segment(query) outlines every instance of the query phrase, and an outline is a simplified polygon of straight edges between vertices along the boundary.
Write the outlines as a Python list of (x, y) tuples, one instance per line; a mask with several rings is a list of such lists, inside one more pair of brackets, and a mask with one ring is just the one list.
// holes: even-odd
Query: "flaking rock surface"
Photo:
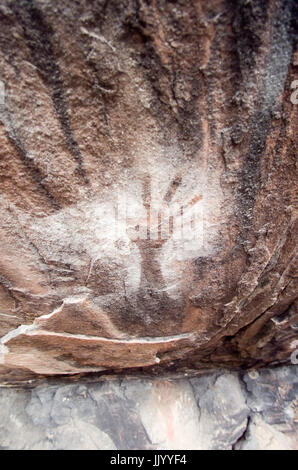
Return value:
[(114, 0), (106, 1), (2, 0), (0, 6), (0, 72), (1, 88), (0, 117), (0, 381), (11, 382), (47, 375), (132, 372), (171, 370), (196, 370), (213, 367), (256, 367), (271, 363), (287, 363), (297, 347), (297, 216), (294, 208), (297, 196), (297, 103), (293, 94), (298, 71), (297, 34), (297, 3), (293, 0), (254, 1)]

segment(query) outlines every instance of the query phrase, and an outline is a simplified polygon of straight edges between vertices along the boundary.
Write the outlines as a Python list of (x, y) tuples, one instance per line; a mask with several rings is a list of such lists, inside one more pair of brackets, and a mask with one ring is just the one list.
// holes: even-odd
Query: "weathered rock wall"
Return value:
[(0, 108), (0, 251), (0, 380), (11, 383), (41, 375), (72, 374), (89, 372), (118, 373), (125, 371), (197, 370), (216, 366), (247, 367), (289, 362), (297, 339), (296, 199), (297, 110), (291, 86), (297, 77), (297, 6), (295, 0), (252, 1), (196, 0), (108, 1), (2, 0), (0, 7), (0, 79), (6, 89)]

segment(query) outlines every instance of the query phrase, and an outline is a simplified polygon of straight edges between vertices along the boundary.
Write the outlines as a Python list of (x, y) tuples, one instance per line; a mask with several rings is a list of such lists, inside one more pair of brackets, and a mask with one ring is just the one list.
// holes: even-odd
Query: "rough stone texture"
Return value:
[[(5, 87), (5, 101), (0, 104), (0, 252), (0, 381), (8, 383), (30, 380), (41, 375), (137, 372), (181, 371), (214, 367), (258, 367), (265, 364), (289, 362), (297, 332), (297, 295), (295, 194), (297, 189), (296, 158), (297, 106), (291, 102), (292, 83), (297, 77), (297, 2), (293, 0), (248, 1), (202, 0), (94, 0), (82, 1), (64, 0), (2, 0), (0, 7), (0, 79)], [(164, 234), (165, 219), (158, 218), (175, 205), (187, 213), (195, 208), (200, 217), (195, 239), (178, 239), (179, 224)], [(116, 239), (113, 215), (118, 202), (127, 201), (127, 214), (118, 217)], [(215, 385), (214, 396), (227, 386), (225, 379)], [(232, 413), (243, 416), (241, 401)], [(97, 432), (91, 426), (88, 435), (89, 443)], [(231, 429), (232, 437), (243, 427)], [(152, 235), (158, 226), (157, 239)]]
[(0, 449), (130, 449), (161, 449), (184, 450), (188, 449), (225, 450), (253, 449), (260, 450), (280, 449), (293, 450), (298, 448), (298, 433), (297, 394), (298, 390), (297, 365), (272, 369), (253, 370), (245, 374), (221, 370), (195, 378), (182, 378), (174, 380), (166, 378), (113, 380), (99, 383), (72, 383), (56, 385), (50, 383), (31, 389), (0, 388)]

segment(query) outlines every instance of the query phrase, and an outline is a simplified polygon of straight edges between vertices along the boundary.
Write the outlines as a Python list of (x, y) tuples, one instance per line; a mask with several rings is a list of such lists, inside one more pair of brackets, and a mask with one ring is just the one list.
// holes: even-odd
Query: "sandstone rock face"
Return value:
[(297, 189), (296, 160), (297, 110), (295, 84), (298, 67), (298, 54), (296, 49), (297, 7), (295, 0), (252, 1), (196, 0), (109, 1), (3, 0), (0, 6), (0, 210), (1, 214), (0, 305), (0, 381), (30, 380), (39, 375), (95, 373), (101, 374), (196, 370), (217, 366), (249, 367), (288, 362), (297, 348), (297, 295), (295, 194)]
[(296, 365), (271, 369), (263, 369), (258, 373), (242, 374), (221, 370), (194, 378), (182, 378), (173, 380), (167, 378), (119, 380), (91, 383), (74, 383), (44, 384), (32, 389), (10, 389), (0, 388), (0, 449), (62, 449), (159, 450), (237, 450), (241, 449), (268, 450), (294, 450), (298, 448), (297, 390), (298, 384)]

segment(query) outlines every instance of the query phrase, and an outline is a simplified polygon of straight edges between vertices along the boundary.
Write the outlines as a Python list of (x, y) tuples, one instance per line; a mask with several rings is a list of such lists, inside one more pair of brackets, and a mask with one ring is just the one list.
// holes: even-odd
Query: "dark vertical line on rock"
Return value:
[(51, 42), (50, 37), (53, 33), (52, 28), (45, 21), (41, 13), (34, 3), (34, 0), (22, 0), (16, 3), (12, 3), (11, 7), (23, 29), (24, 37), (30, 50), (32, 59), (44, 83), (50, 90), (56, 114), (63, 132), (66, 143), (78, 165), (78, 172), (87, 184), (88, 180), (83, 164), (83, 159), (77, 142), (75, 138), (71, 127), (65, 95), (60, 71)]
[[(244, 161), (242, 171), (241, 184), (239, 190), (239, 200), (240, 210), (243, 227), (243, 237), (245, 237), (253, 221), (253, 210), (255, 203), (256, 196), (260, 182), (260, 161), (266, 147), (267, 137), (270, 131), (271, 122), (276, 101), (283, 89), (292, 53), (292, 36), (291, 23), (293, 11), (293, 1), (289, 0), (283, 3), (278, 3), (278, 8), (274, 12), (274, 17), (272, 22), (270, 40), (271, 47), (267, 59), (267, 64), (264, 71), (262, 87), (258, 96), (258, 107), (251, 119), (251, 123), (250, 127), (252, 135), (247, 156)], [(246, 69), (246, 73), (250, 73), (254, 64), (253, 58), (246, 59), (245, 54), (252, 54), (257, 51), (261, 44), (261, 39), (256, 39), (260, 34), (260, 23), (257, 27), (252, 19), (245, 22), (248, 29), (246, 41), (238, 46), (241, 50), (240, 59), (240, 67)], [(245, 45), (249, 42), (254, 48), (254, 50), (248, 49), (245, 53)], [(262, 10), (262, 7), (259, 1), (251, 4)], [(241, 16), (244, 12), (240, 9), (237, 14)], [(251, 15), (258, 14), (252, 8)], [(236, 19), (241, 25), (243, 20)], [(243, 6), (245, 2), (239, 2)], [(237, 27), (235, 31), (237, 34)], [(241, 37), (241, 31), (239, 33)]]
[(31, 177), (35, 183), (38, 190), (49, 200), (51, 205), (54, 209), (59, 210), (60, 208), (59, 204), (56, 202), (54, 197), (42, 181), (43, 176), (39, 168), (35, 165), (33, 160), (27, 156), (26, 152), (11, 122), (11, 119), (9, 113), (7, 113), (7, 123), (9, 128), (6, 130), (8, 139), (15, 149), (20, 159), (28, 170)]
[[(232, 25), (235, 36), (235, 41), (238, 57), (240, 70), (245, 74), (249, 74), (251, 70), (253, 70), (256, 64), (256, 57), (262, 44), (262, 36), (268, 24), (268, 14), (269, 2), (262, 0), (253, 0), (252, 2), (248, 2), (245, 0), (237, 0), (236, 5), (235, 12)], [(245, 80), (245, 75), (241, 77)], [(228, 6), (230, 6), (230, 2), (228, 1)]]

